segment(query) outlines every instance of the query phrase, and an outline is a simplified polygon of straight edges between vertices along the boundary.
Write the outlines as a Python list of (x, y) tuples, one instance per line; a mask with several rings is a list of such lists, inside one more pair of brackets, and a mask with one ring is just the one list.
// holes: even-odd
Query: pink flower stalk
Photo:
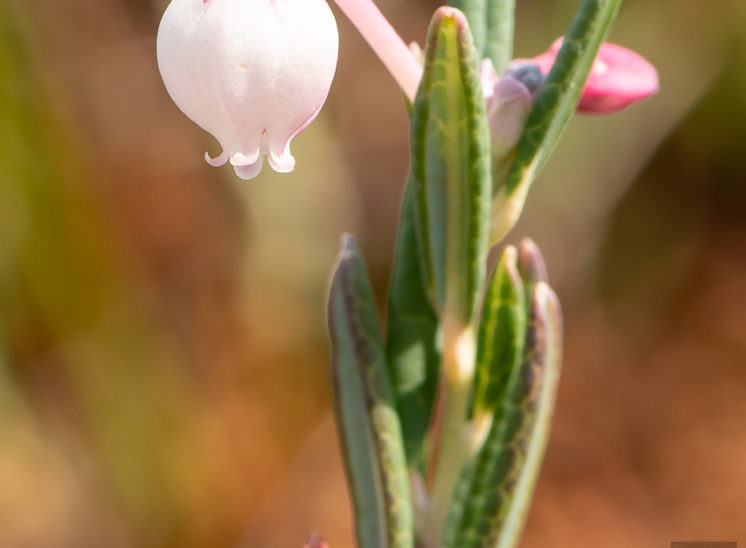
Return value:
[(334, 17), (325, 0), (173, 0), (166, 9), (158, 31), (157, 44), (158, 65), (168, 92), (179, 108), (190, 118), (217, 139), (224, 151), (216, 158), (205, 157), (211, 165), (218, 166), (230, 161), (240, 179), (251, 179), (261, 171), (264, 155), (273, 169), (279, 172), (291, 172), (296, 164), (290, 150), (291, 140), (315, 119), (327, 97), (336, 68), (338, 48), (338, 32)]
[[(640, 101), (656, 93), (659, 88), (657, 71), (647, 60), (629, 49), (610, 43), (602, 43), (583, 90), (577, 109), (580, 113), (606, 114), (618, 111), (633, 103)], [(548, 51), (532, 59), (545, 76), (549, 73), (564, 39), (560, 38), (553, 42)]]
[(423, 70), (415, 55), (407, 46), (396, 31), (371, 0), (335, 0), (337, 4), (358, 30), (392, 75), (410, 102), (413, 102), (421, 79)]

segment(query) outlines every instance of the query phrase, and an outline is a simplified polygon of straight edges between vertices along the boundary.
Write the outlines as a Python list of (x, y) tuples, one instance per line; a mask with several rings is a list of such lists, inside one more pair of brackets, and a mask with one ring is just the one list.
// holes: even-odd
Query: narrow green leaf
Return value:
[(512, 58), (513, 51), (515, 8), (515, 0), (487, 0), (486, 18), (487, 24), (485, 46), (483, 53), (483, 57), (491, 59), (498, 75), (502, 72)]
[(460, 471), (458, 480), (455, 485), (443, 531), (443, 548), (461, 548), (455, 542), (456, 536), (459, 532), (459, 528), (467, 505), (471, 494), (472, 485), (478, 460), (476, 457), (469, 459)]
[(491, 59), (498, 74), (500, 74), (512, 57), (514, 33), (515, 0), (449, 0), (448, 5), (461, 10), (466, 16), (473, 39), (477, 56), (479, 60), (487, 58)]
[[(517, 470), (515, 485), (506, 484), (509, 494), (505, 499), (512, 499), (500, 533), (498, 548), (510, 548), (517, 545), (527, 516), (534, 490), (548, 442), (554, 410), (562, 359), (562, 321), (560, 304), (556, 295), (546, 283), (539, 281), (536, 286), (533, 308), (536, 312), (531, 316), (536, 330), (533, 338), (530, 330), (527, 342), (533, 367), (532, 374), (540, 377), (527, 409), (527, 414), (533, 413), (533, 418), (526, 421), (528, 429), (523, 440), (516, 440), (515, 448), (516, 454), (525, 449), (525, 458), (522, 467)], [(539, 333), (543, 324), (544, 333)]]
[(522, 360), (526, 326), (526, 309), (524, 287), (516, 266), (517, 252), (514, 247), (508, 246), (503, 251), (494, 272), (485, 297), (478, 335), (476, 369), (473, 403), (473, 418), (478, 428), (489, 424), (483, 425), (484, 420), (490, 420), (501, 400), (511, 373), (519, 367)]
[(445, 546), (463, 548), (490, 546), (509, 548), (517, 545), (546, 445), (555, 398), (561, 358), (561, 324), (558, 300), (546, 283), (538, 282), (533, 293), (522, 365), (513, 371), (501, 407), (497, 410), (485, 442), (474, 459), (464, 470), (455, 492), (455, 498), (449, 526), (446, 530)]
[[(538, 282), (547, 282), (546, 264), (538, 247), (530, 238), (524, 238), (516, 251), (510, 246), (505, 249), (498, 262), (485, 298), (480, 326), (475, 393), (474, 399), (473, 426), (475, 434), (474, 444), (477, 452), (484, 444), (484, 440), (480, 438), (488, 433), (494, 424), (502, 420), (503, 403), (511, 378), (515, 380), (514, 371), (519, 369), (524, 361), (525, 351), (525, 339), (528, 320), (527, 301), (532, 300)], [(452, 546), (470, 491), (478, 458), (472, 458), (461, 472), (454, 494), (444, 533), (445, 546)], [(485, 377), (493, 379), (493, 400), (498, 404), (488, 407), (493, 410), (492, 415), (479, 411), (479, 400), (486, 400), (477, 384)], [(517, 341), (507, 337), (507, 342), (490, 341), (489, 334), (500, 329), (506, 335), (519, 337)], [(491, 363), (486, 359), (490, 354), (493, 358), (502, 355), (505, 359)], [(500, 324), (499, 311), (504, 313), (502, 326)], [(492, 374), (487, 376), (482, 372), (486, 369)], [(501, 299), (501, 289), (507, 298)], [(552, 318), (559, 318), (558, 312)], [(514, 306), (521, 306), (519, 311)]]
[(489, 6), (493, 0), (449, 0), (447, 4), (463, 12), (466, 17), (472, 35), (476, 53), (480, 60), (486, 56), (485, 53), (486, 41), (489, 34), (488, 24), (489, 22), (488, 14)]
[(386, 348), (387, 360), (400, 418), (408, 464), (410, 468), (420, 468), (425, 463), (424, 442), (430, 421), (438, 380), (440, 361), (440, 349), (437, 343), (438, 321), (424, 289), (417, 248), (414, 186), (408, 183), (405, 191), (400, 218), (389, 294)]
[(425, 286), (437, 312), (442, 314), (446, 308), (449, 316), (465, 325), (470, 321), (476, 308), (484, 277), (489, 221), (489, 204), (491, 192), (490, 141), (476, 54), (464, 15), (454, 8), (440, 8), (435, 14), (429, 29), (423, 77), (413, 109), (411, 134), (412, 150), (412, 179), (416, 191), (417, 235)]
[(335, 411), (355, 513), (358, 543), (361, 548), (413, 548), (412, 506), (410, 499), (406, 462), (399, 423), (381, 341), (374, 299), (363, 261), (353, 238), (348, 236), (344, 239), (330, 291), (329, 306), (329, 326), (332, 344), (332, 374)]
[(587, 77), (600, 45), (607, 33), (618, 11), (622, 0), (582, 0), (580, 5), (566, 33), (562, 47), (538, 97), (516, 149), (516, 155), (503, 185), (495, 189), (497, 193), (493, 206), (493, 225), (491, 239), (493, 243), (501, 240), (513, 226), (520, 215), (530, 186), (539, 170), (547, 160), (575, 109)]

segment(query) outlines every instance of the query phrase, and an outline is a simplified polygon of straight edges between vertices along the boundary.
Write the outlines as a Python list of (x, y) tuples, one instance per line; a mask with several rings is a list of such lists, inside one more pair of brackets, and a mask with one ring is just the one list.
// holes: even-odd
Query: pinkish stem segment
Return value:
[(410, 102), (413, 102), (422, 74), (422, 68), (408, 47), (374, 3), (370, 0), (335, 0), (340, 8), (356, 27), (361, 34), (392, 75)]

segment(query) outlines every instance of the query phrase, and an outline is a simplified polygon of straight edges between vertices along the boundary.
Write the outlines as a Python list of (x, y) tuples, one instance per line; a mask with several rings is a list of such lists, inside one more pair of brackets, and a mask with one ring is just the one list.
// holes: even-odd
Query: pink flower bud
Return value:
[(315, 119), (327, 97), (336, 68), (338, 48), (338, 33), (335, 19), (325, 0), (172, 0), (165, 12), (158, 31), (157, 44), (158, 65), (167, 90), (176, 104), (187, 116), (217, 139), (223, 150), (217, 158), (205, 157), (211, 165), (218, 166), (230, 161), (239, 177), (250, 180), (260, 172), (265, 154), (271, 167), (278, 172), (291, 172), (296, 162), (290, 151), (290, 141)]
[(518, 141), (523, 131), (526, 120), (534, 103), (535, 93), (540, 85), (542, 76), (534, 65), (528, 64), (538, 76), (539, 80), (524, 82), (521, 73), (517, 77), (508, 70), (500, 78), (496, 75), (492, 62), (486, 59), (480, 63), (479, 70), (483, 93), (486, 101), (486, 108), (491, 137), (493, 157), (502, 159), (508, 154)]
[[(620, 110), (633, 103), (644, 99), (658, 91), (658, 77), (656, 69), (646, 60), (633, 51), (611, 43), (602, 43), (585, 85), (577, 108), (579, 112), (601, 114), (611, 113)], [(545, 75), (549, 73), (564, 39), (559, 38), (550, 47), (548, 51), (532, 59)]]
[(306, 540), (302, 548), (329, 548), (329, 546), (317, 533), (312, 533)]

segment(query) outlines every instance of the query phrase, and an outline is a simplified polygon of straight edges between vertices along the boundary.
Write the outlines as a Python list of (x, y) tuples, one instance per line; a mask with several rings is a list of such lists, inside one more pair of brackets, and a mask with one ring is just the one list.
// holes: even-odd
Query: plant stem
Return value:
[(474, 331), (471, 326), (464, 327), (458, 323), (446, 321), (444, 325), (444, 341), (443, 364), (444, 380), (443, 387), (444, 393), (443, 412), (440, 432), (436, 433), (439, 449), (436, 459), (431, 501), (427, 520), (426, 545), (432, 548), (439, 548), (442, 543), (443, 531), (453, 491), (464, 463), (469, 453), (469, 431), (467, 421), (467, 413), (474, 372), (474, 352), (475, 344)]
[(413, 54), (396, 31), (371, 0), (335, 0), (337, 4), (358, 30), (392, 75), (410, 102), (414, 101), (422, 74), (422, 68)]

